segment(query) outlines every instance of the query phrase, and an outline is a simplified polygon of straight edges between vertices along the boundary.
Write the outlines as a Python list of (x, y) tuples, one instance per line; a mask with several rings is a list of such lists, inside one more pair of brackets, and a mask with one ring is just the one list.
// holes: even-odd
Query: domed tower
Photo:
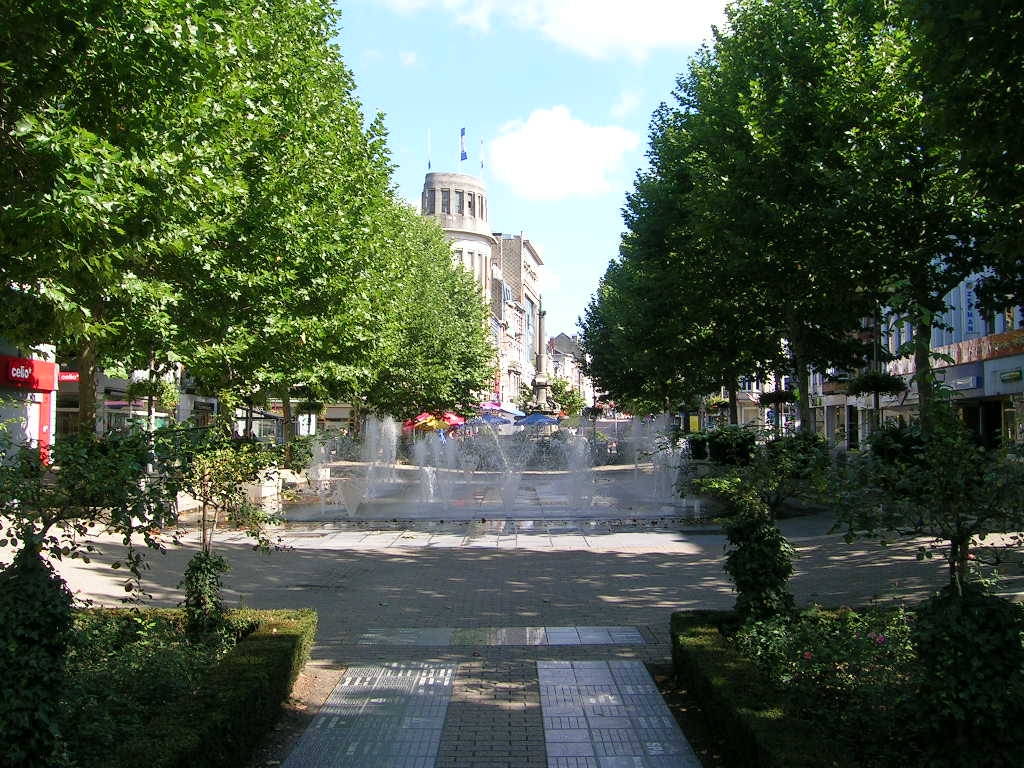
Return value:
[(422, 215), (434, 218), (444, 230), (451, 244), (454, 260), (462, 264), (475, 278), (483, 297), (490, 299), (493, 252), (497, 242), (491, 233), (488, 222), (489, 204), (483, 179), (465, 174), (433, 172), (426, 174), (422, 193), (421, 210)]

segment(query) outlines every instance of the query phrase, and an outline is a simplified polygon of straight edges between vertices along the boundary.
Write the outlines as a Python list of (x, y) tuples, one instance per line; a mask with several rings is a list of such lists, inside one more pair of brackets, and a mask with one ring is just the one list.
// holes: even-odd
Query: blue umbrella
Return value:
[(492, 426), (510, 424), (509, 420), (491, 413), (485, 413), (466, 422), (467, 425), (472, 426), (479, 426), (488, 425)]
[(515, 424), (526, 426), (551, 426), (556, 425), (560, 422), (557, 418), (540, 413), (534, 412), (518, 420)]

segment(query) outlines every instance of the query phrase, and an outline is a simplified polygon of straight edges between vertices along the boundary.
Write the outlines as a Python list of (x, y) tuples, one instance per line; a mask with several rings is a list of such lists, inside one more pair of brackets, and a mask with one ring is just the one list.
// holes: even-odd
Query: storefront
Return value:
[(38, 448), (44, 459), (48, 459), (53, 440), (53, 432), (56, 415), (57, 366), (53, 363), (41, 360), (0, 355), (0, 395), (3, 401), (0, 407), (0, 420), (8, 423), (8, 433), (16, 443), (23, 443)]

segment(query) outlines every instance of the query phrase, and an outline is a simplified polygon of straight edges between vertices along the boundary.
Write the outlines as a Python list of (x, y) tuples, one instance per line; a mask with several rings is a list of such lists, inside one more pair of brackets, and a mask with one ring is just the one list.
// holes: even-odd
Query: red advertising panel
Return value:
[(0, 385), (16, 388), (37, 391), (54, 391), (56, 387), (56, 364), (48, 362), (23, 358), (0, 356)]

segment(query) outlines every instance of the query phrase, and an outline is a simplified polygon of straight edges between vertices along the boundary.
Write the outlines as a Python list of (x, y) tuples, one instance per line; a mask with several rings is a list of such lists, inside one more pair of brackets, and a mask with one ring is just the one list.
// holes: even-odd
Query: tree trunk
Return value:
[(290, 397), (290, 387), (286, 385), (281, 394), (283, 418), (283, 439), (286, 444), (291, 443), (295, 436), (295, 426)]
[(949, 562), (950, 586), (958, 595), (963, 595), (963, 587), (968, 579), (968, 569), (969, 537), (950, 540)]
[(737, 385), (734, 380), (728, 387), (729, 403), (729, 423), (732, 425), (739, 425), (738, 410), (738, 400)]
[(922, 431), (925, 435), (930, 434), (932, 425), (932, 408), (934, 400), (933, 381), (931, 362), (931, 324), (920, 319), (915, 321), (913, 345), (914, 349), (915, 373), (914, 378), (917, 384), (919, 415)]
[(148, 362), (148, 376), (149, 390), (147, 398), (147, 430), (151, 435), (155, 430), (156, 426), (155, 419), (155, 387), (157, 379), (155, 367), (156, 367), (155, 358), (151, 352)]
[(94, 343), (91, 339), (87, 339), (82, 342), (79, 352), (79, 431), (83, 433), (95, 433), (97, 429), (97, 416), (96, 397), (97, 381), (96, 352)]
[(808, 367), (801, 362), (796, 361), (795, 372), (797, 377), (799, 393), (798, 403), (800, 419), (800, 432), (804, 434), (813, 434), (815, 430), (813, 411), (810, 401), (810, 373)]
[(246, 410), (244, 426), (244, 437), (251, 438), (254, 433), (254, 424), (253, 399), (251, 395), (246, 400)]

